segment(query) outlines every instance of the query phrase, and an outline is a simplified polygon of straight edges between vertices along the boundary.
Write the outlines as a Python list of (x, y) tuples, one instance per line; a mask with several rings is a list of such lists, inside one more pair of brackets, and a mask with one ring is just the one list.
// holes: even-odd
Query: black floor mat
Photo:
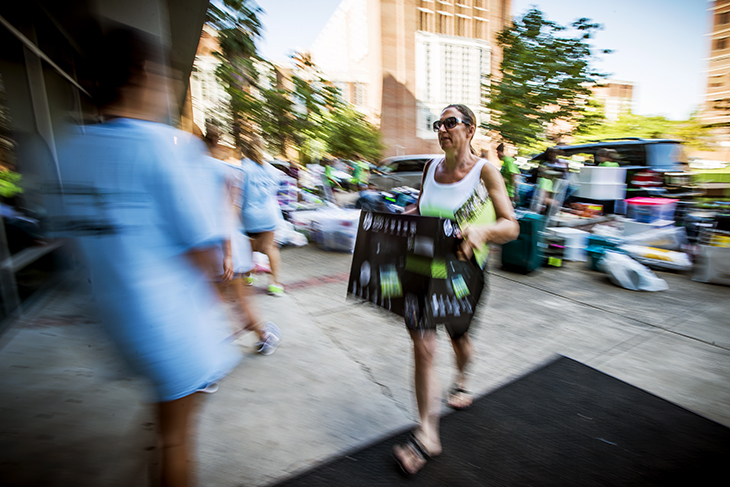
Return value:
[(730, 429), (573, 360), (563, 357), (492, 393), (477, 400), (469, 410), (450, 414), (443, 418), (441, 431), (444, 453), (431, 461), (415, 477), (403, 478), (391, 455), (393, 445), (404, 440), (408, 433), (402, 433), (334, 460), (276, 485), (283, 486), (506, 486), (571, 486), (608, 485), (612, 486), (727, 485), (727, 463), (730, 456)]

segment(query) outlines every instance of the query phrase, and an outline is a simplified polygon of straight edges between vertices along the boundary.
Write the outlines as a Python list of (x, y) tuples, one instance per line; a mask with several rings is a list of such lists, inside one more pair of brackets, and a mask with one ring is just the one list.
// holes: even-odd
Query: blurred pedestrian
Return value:
[(323, 161), (325, 168), (325, 172), (324, 172), (326, 180), (326, 184), (332, 189), (337, 188), (342, 188), (340, 183), (334, 174), (335, 168), (333, 160), (324, 159)]
[(518, 176), (520, 172), (515, 163), (514, 158), (506, 155), (504, 143), (500, 143), (497, 147), (497, 156), (502, 161), (502, 165), (500, 169), (500, 172), (504, 180), (508, 195), (514, 206), (515, 203), (516, 195), (516, 190), (518, 182)]
[[(470, 201), (483, 184), (493, 205), (496, 221), (488, 224), (473, 224), (461, 228), (463, 240), (460, 251), (462, 259), (472, 259), (489, 244), (501, 244), (515, 239), (520, 231), (501, 176), (495, 166), (475, 155), (471, 142), (477, 127), (476, 118), (471, 110), (463, 105), (449, 105), (442, 111), (440, 119), (434, 122), (433, 127), (438, 134), (439, 143), (446, 156), (427, 162), (424, 170), (418, 204), (412, 213), (454, 219), (457, 211)], [(442, 450), (439, 431), (440, 405), (440, 388), (434, 365), (437, 342), (435, 329), (428, 328), (422, 318), (411, 324), (407, 318), (406, 323), (413, 345), (415, 369), (415, 388), (420, 424), (407, 443), (394, 447), (394, 456), (405, 473), (414, 474), (424, 467), (429, 458), (440, 454)], [(448, 394), (448, 406), (458, 410), (471, 407), (472, 397), (467, 388), (467, 369), (473, 352), (467, 327), (447, 326), (456, 358), (457, 376)]]
[(544, 163), (548, 169), (560, 172), (562, 178), (567, 179), (569, 168), (568, 163), (560, 157), (564, 155), (562, 150), (555, 147), (551, 147), (546, 150), (545, 155), (546, 157)]
[(620, 166), (618, 162), (615, 161), (618, 159), (618, 153), (614, 149), (602, 148), (597, 151), (595, 158), (595, 162), (597, 166), (608, 167), (618, 167)]
[(205, 140), (210, 155), (205, 158), (210, 164), (208, 175), (211, 179), (208, 189), (209, 198), (219, 200), (221, 226), (226, 228), (226, 240), (216, 247), (216, 267), (213, 273), (213, 277), (221, 297), (225, 300), (232, 297), (240, 316), (245, 317), (246, 323), (240, 324), (234, 334), (238, 336), (247, 331), (254, 331), (259, 339), (255, 347), (258, 353), (269, 355), (275, 351), (281, 340), (281, 330), (272, 322), (263, 320), (250, 292), (250, 287), (244, 284), (245, 276), (254, 269), (252, 249), (250, 241), (243, 233), (240, 214), (240, 203), (242, 191), (243, 173), (242, 169), (212, 157), (213, 154), (220, 154), (224, 152), (217, 150), (218, 138), (210, 135), (218, 133), (216, 125), (207, 125)]
[(66, 223), (67, 235), (75, 236), (84, 255), (102, 322), (122, 355), (135, 370), (148, 378), (154, 387), (162, 456), (162, 485), (186, 486), (190, 479), (191, 426), (196, 392), (222, 380), (240, 360), (240, 352), (215, 335), (214, 323), (222, 317), (222, 309), (207, 276), (214, 262), (213, 248), (224, 239), (224, 231), (215, 225), (214, 208), (196, 194), (195, 180), (202, 167), (203, 142), (160, 122), (168, 119), (171, 92), (160, 41), (133, 29), (116, 29), (106, 35), (90, 68), (96, 71), (94, 97), (105, 122), (85, 127), (59, 147), (59, 169), (64, 192), (62, 206), (54, 208), (60, 223)]
[(278, 244), (274, 240), (275, 229), (283, 219), (277, 198), (280, 182), (279, 171), (263, 160), (261, 151), (255, 143), (242, 160), (241, 165), (244, 174), (244, 178), (241, 194), (241, 214), (244, 231), (250, 237), (253, 250), (264, 254), (268, 257), (271, 271), (271, 281), (267, 289), (269, 295), (283, 297), (284, 291), (280, 278), (281, 261)]

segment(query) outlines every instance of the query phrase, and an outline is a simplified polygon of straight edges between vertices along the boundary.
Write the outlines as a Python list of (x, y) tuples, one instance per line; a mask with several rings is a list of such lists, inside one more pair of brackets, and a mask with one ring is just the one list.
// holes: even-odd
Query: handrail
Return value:
[(0, 263), (0, 269), (9, 269), (13, 274), (41, 257), (57, 249), (63, 245), (63, 240), (56, 240), (44, 244), (27, 248), (12, 255)]
[(90, 97), (91, 95), (74, 79), (57, 65), (30, 40), (8, 22), (4, 17), (0, 16), (0, 24), (2, 24), (32, 52), (41, 59), (48, 63), (52, 67), (63, 77), (83, 93)]

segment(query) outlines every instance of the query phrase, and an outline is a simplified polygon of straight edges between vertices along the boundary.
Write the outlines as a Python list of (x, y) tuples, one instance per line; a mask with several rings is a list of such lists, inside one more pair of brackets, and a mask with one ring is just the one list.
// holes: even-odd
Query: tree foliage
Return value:
[(329, 118), (328, 131), (326, 138), (328, 152), (333, 156), (345, 159), (356, 159), (360, 157), (370, 161), (378, 161), (384, 148), (381, 132), (365, 119), (364, 115), (349, 106), (343, 105), (332, 111)]
[(698, 119), (692, 116), (689, 120), (679, 121), (673, 121), (661, 116), (643, 116), (627, 113), (620, 116), (616, 121), (597, 124), (575, 136), (575, 143), (581, 143), (602, 140), (631, 137), (650, 138), (667, 138), (681, 140), (689, 148), (699, 150), (708, 150), (711, 137), (710, 130)]
[(21, 185), (22, 176), (20, 174), (10, 170), (0, 169), (0, 196), (7, 198), (12, 197), (23, 192)]
[(216, 75), (223, 85), (229, 97), (229, 119), (224, 121), (230, 127), (236, 147), (246, 152), (255, 150), (258, 137), (255, 130), (255, 120), (260, 117), (263, 107), (254, 90), (258, 87), (259, 75), (258, 64), (264, 60), (259, 56), (256, 43), (261, 37), (263, 29), (259, 16), (263, 11), (253, 0), (222, 0), (220, 7), (211, 1), (207, 13), (207, 23), (217, 31), (220, 50), (216, 54), (221, 61), (216, 71)]
[(590, 87), (601, 75), (590, 67), (595, 55), (588, 42), (601, 26), (585, 18), (581, 18), (571, 24), (572, 35), (565, 35), (567, 28), (545, 19), (542, 12), (533, 8), (497, 34), (497, 44), (502, 48), (501, 79), (491, 79), (485, 87), (486, 106), (490, 109), (491, 120), (481, 125), (487, 130), (499, 132), (502, 138), (518, 146), (531, 145), (548, 136), (547, 128), (560, 119), (572, 125), (577, 124), (586, 117), (586, 103), (590, 96)]
[(263, 12), (253, 0), (224, 0), (219, 8), (211, 2), (208, 12), (208, 23), (217, 30), (220, 50), (217, 54), (222, 62), (215, 72), (229, 96), (229, 119), (222, 122), (230, 126), (236, 146), (245, 153), (259, 149), (259, 141), (264, 141), (266, 150), (272, 155), (286, 158), (288, 148), (295, 147), (300, 155), (300, 162), (309, 162), (322, 156), (325, 150), (335, 157), (352, 158), (357, 155), (373, 160), (378, 160), (383, 148), (380, 132), (359, 113), (342, 100), (339, 90), (325, 79), (307, 54), (295, 53), (291, 57), (296, 67), (287, 81), (277, 68), (259, 55), (256, 44), (262, 35), (263, 27), (258, 17)]

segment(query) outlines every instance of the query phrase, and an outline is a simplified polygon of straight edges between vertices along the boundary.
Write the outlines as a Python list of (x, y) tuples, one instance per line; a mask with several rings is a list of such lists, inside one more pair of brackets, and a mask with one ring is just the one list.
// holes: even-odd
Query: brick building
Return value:
[(631, 112), (633, 107), (633, 83), (625, 81), (611, 80), (607, 80), (602, 84), (592, 88), (593, 96), (603, 104), (604, 112), (607, 120), (612, 121), (616, 121), (622, 114)]
[[(429, 127), (439, 117), (441, 109), (450, 103), (463, 103), (473, 109), (481, 123), (489, 115), (481, 108), (482, 84), (490, 74), (498, 74), (501, 55), (493, 39), (510, 21), (511, 0), (343, 0), (311, 48), (312, 60), (334, 84), (342, 90), (343, 96), (380, 126), (387, 147), (385, 155), (439, 152), (436, 135)], [(474, 139), (475, 148), (488, 147), (489, 139), (480, 129)]]
[(703, 119), (709, 123), (720, 123), (730, 121), (730, 0), (715, 0), (713, 6), (709, 9), (712, 13), (712, 25), (707, 82), (707, 88), (702, 115)]

